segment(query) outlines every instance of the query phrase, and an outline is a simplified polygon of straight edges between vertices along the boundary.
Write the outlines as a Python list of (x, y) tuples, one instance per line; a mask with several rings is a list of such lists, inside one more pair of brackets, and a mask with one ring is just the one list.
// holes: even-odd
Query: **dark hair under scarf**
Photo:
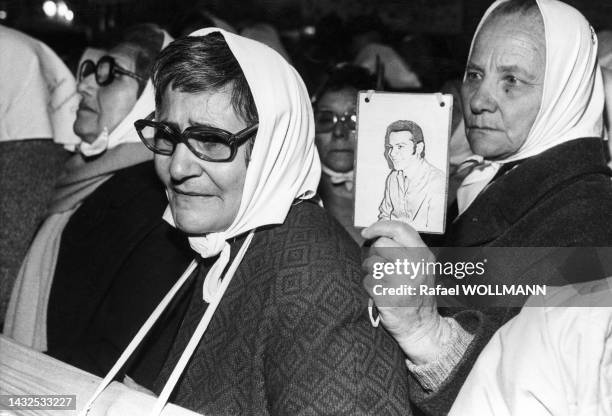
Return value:
[(178, 39), (173, 42), (161, 52), (153, 67), (153, 83), (155, 87), (155, 95), (156, 107), (160, 105), (164, 94), (168, 87), (181, 92), (194, 94), (203, 92), (218, 91), (227, 87), (231, 87), (231, 103), (234, 110), (247, 124), (257, 123), (258, 117), (256, 106), (247, 81), (241, 68), (222, 35), (217, 31), (204, 36), (190, 36)]

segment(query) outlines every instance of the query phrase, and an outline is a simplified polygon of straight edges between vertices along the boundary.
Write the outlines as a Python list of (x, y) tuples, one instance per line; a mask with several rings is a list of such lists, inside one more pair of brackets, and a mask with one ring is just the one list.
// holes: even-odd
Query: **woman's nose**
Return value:
[(344, 139), (348, 138), (349, 132), (349, 130), (345, 124), (345, 123), (339, 120), (335, 125), (332, 131), (332, 136), (336, 139)]
[(493, 92), (495, 87), (489, 82), (481, 82), (478, 86), (473, 89), (471, 98), (469, 103), (471, 111), (475, 114), (479, 114), (485, 112), (495, 112), (497, 108), (497, 104)]
[(198, 176), (202, 174), (201, 162), (189, 149), (184, 143), (178, 143), (175, 148), (170, 161), (169, 172), (173, 181), (181, 181), (190, 177)]
[(90, 94), (94, 92), (99, 87), (95, 80), (95, 76), (92, 72), (92, 74), (80, 79), (77, 85), (77, 91), (80, 93), (88, 93)]

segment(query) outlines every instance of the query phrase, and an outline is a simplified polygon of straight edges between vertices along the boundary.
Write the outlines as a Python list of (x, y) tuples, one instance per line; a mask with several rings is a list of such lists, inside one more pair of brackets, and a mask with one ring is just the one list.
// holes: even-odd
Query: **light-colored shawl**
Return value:
[[(601, 73), (597, 64), (597, 39), (590, 25), (583, 15), (571, 6), (556, 0), (536, 0), (543, 19), (546, 45), (546, 64), (542, 102), (537, 116), (525, 142), (516, 153), (503, 159), (494, 161), (486, 160), (481, 157), (476, 158), (477, 164), (463, 181), (458, 191), (459, 214), (463, 213), (492, 179), (503, 164), (535, 156), (559, 144), (576, 139), (590, 137), (602, 137), (603, 132), (602, 115), (604, 103), (604, 93)], [(498, 0), (487, 10), (478, 27), (472, 43), (472, 50), (478, 33), (491, 12), (508, 0)]]
[[(320, 177), (321, 167), (314, 140), (314, 120), (308, 92), (297, 71), (279, 54), (264, 44), (215, 28), (208, 28), (194, 32), (190, 36), (203, 36), (213, 32), (220, 32), (237, 60), (247, 80), (255, 102), (259, 118), (259, 127), (247, 171), (240, 207), (236, 217), (228, 229), (222, 232), (189, 238), (190, 246), (203, 257), (219, 256), (205, 278), (202, 302), (207, 301), (209, 305), (155, 404), (150, 415), (159, 415), (207, 328), (224, 294), (249, 247), (256, 228), (267, 225), (282, 224), (285, 220), (290, 208), (296, 199), (306, 199), (314, 196)], [(87, 403), (82, 414), (87, 411), (124, 365), (189, 276), (196, 269), (196, 262), (192, 263), (141, 328)], [(249, 234), (221, 279), (223, 272), (229, 262), (230, 248), (227, 240), (245, 233)], [(174, 226), (169, 207), (163, 217)]]
[[(11, 295), (4, 327), (4, 334), (32, 348), (42, 351), (47, 350), (47, 308), (63, 231), (70, 218), (84, 200), (117, 171), (151, 159), (153, 154), (141, 143), (133, 124), (135, 120), (144, 118), (155, 109), (153, 85), (149, 80), (135, 105), (128, 114), (108, 136), (104, 153), (96, 159), (88, 161), (78, 152), (69, 159), (59, 180), (49, 208), (49, 215), (43, 223), (34, 239), (22, 264)], [(164, 32), (164, 47), (170, 42), (171, 38)]]
[(500, 328), (484, 348), (461, 389), (450, 411), (449, 416), (479, 415), (498, 416), (522, 415), (537, 416), (600, 416), (612, 414), (612, 278), (561, 287), (548, 287), (546, 296), (532, 296), (518, 315)]

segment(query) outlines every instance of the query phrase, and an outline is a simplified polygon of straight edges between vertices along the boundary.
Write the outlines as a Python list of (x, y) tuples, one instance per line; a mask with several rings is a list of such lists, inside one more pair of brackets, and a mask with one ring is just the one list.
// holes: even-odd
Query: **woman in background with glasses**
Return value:
[(364, 241), (359, 231), (353, 225), (354, 206), (353, 175), (356, 141), (356, 123), (357, 95), (359, 90), (374, 89), (376, 82), (375, 77), (362, 67), (347, 64), (341, 64), (333, 69), (329, 74), (327, 79), (313, 97), (313, 105), (315, 120), (316, 138), (316, 144), (322, 163), (322, 175), (318, 191), (325, 207), (343, 226), (360, 245)]
[(155, 25), (139, 25), (127, 31), (122, 38), (106, 55), (83, 61), (79, 67), (78, 91), (81, 97), (73, 129), (82, 141), (68, 161), (60, 178), (46, 219), (37, 234), (23, 263), (11, 297), (4, 333), (25, 344), (92, 373), (102, 375), (108, 370), (135, 331), (190, 261), (190, 250), (185, 239), (161, 219), (166, 203), (166, 196), (153, 168), (151, 152), (142, 144), (133, 126), (134, 120), (147, 116), (154, 108), (153, 86), (149, 80), (152, 65), (159, 52), (171, 39)]

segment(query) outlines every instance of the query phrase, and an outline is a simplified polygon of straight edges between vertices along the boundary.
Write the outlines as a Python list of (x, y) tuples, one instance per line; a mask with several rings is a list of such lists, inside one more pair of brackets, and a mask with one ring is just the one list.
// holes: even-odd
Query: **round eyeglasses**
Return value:
[(325, 110), (320, 111), (315, 111), (314, 115), (315, 125), (315, 133), (324, 133), (331, 132), (339, 122), (344, 124), (349, 130), (354, 131), (356, 130), (357, 116), (354, 112), (349, 112), (339, 115), (331, 111)]
[(97, 63), (95, 63), (91, 60), (86, 60), (82, 62), (79, 68), (78, 76), (79, 82), (83, 81), (84, 79), (93, 74), (95, 74), (96, 83), (101, 86), (105, 86), (111, 84), (114, 80), (117, 74), (125, 75), (133, 78), (141, 82), (147, 81), (142, 77), (133, 72), (126, 69), (117, 64), (115, 60), (112, 56), (105, 55), (99, 59)]
[(177, 144), (182, 143), (186, 145), (189, 150), (201, 160), (212, 162), (227, 162), (233, 160), (236, 154), (238, 147), (244, 143), (256, 133), (258, 128), (258, 123), (248, 127), (235, 134), (222, 129), (206, 126), (192, 126), (187, 128), (182, 132), (167, 123), (154, 121), (154, 112), (145, 119), (137, 120), (134, 125), (140, 138), (147, 148), (155, 153), (168, 156), (173, 154)]

